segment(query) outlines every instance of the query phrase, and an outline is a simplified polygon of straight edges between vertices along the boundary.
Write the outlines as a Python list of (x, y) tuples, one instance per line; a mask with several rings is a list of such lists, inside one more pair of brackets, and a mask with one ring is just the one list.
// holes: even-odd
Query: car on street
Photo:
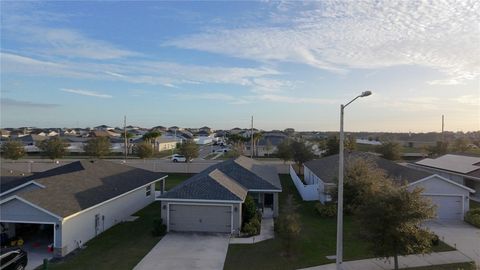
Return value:
[(229, 151), (231, 149), (227, 148), (219, 148), (221, 149), (217, 149), (213, 152), (220, 153), (225, 153)]
[(174, 154), (171, 159), (174, 163), (181, 162), (186, 162), (187, 160), (185, 156), (177, 154)]
[(28, 257), (26, 252), (20, 248), (2, 248), (0, 252), (0, 270), (24, 270), (28, 262)]

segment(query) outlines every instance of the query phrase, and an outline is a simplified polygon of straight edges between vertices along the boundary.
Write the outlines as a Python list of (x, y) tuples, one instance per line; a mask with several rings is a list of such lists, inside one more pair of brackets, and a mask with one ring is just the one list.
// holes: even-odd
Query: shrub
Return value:
[(337, 208), (336, 204), (325, 204), (317, 203), (315, 206), (316, 209), (320, 216), (323, 217), (329, 218), (334, 217), (337, 215)]
[(431, 241), (433, 246), (438, 246), (440, 242), (439, 237), (437, 235), (433, 235), (432, 239)]
[(166, 226), (163, 222), (161, 218), (159, 220), (158, 218), (153, 220), (153, 224), (152, 235), (158, 237), (158, 236), (162, 236), (166, 234), (167, 227)]
[(258, 235), (260, 232), (261, 228), (261, 224), (258, 218), (256, 217), (254, 217), (247, 223), (243, 226), (243, 230), (242, 230), (245, 234), (249, 236)]
[(465, 216), (465, 221), (476, 227), (480, 228), (480, 208), (476, 208), (468, 211), (467, 212)]
[(244, 224), (249, 223), (252, 218), (254, 218), (257, 213), (257, 210), (255, 202), (252, 196), (247, 196), (242, 206), (242, 210), (243, 220)]

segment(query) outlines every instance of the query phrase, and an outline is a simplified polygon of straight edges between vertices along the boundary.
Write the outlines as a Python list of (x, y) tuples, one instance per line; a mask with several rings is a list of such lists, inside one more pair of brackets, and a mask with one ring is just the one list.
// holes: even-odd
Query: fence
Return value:
[(302, 181), (297, 175), (295, 171), (291, 165), (290, 167), (290, 174), (291, 178), (299, 193), (304, 201), (310, 201), (319, 200), (319, 194), (318, 190), (319, 184), (317, 184), (305, 185)]

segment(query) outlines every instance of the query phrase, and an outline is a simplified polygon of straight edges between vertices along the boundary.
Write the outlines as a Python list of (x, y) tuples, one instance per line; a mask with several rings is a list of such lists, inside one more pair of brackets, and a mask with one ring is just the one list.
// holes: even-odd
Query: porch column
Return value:
[(278, 193), (273, 193), (273, 215), (274, 217), (278, 217), (279, 209), (279, 202)]
[(166, 178), (162, 179), (162, 185), (161, 194), (164, 194), (165, 192), (165, 183), (166, 179), (164, 179)]

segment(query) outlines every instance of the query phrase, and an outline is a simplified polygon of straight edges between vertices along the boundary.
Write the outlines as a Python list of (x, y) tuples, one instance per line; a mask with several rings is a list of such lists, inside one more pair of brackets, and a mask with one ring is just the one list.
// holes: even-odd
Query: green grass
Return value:
[[(230, 245), (224, 267), (226, 270), (237, 269), (295, 269), (335, 262), (326, 258), (325, 256), (334, 255), (336, 250), (336, 219), (332, 218), (321, 218), (317, 213), (315, 209), (315, 202), (303, 202), (300, 198), (289, 176), (290, 175), (281, 175), (283, 191), (280, 195), (280, 215), (282, 210), (282, 206), (289, 194), (293, 194), (295, 202), (299, 205), (298, 210), (302, 228), (301, 235), (297, 241), (293, 244), (295, 254), (289, 258), (285, 258), (282, 244), (282, 240), (278, 237), (274, 239), (250, 245)], [(368, 244), (357, 238), (358, 227), (353, 216), (344, 216), (344, 260), (356, 260), (374, 257), (368, 249)], [(434, 248), (435, 251), (448, 251), (454, 249), (442, 242), (440, 245)]]
[[(166, 178), (166, 182), (165, 187), (166, 191), (170, 190), (171, 189), (184, 181), (189, 178), (193, 176), (195, 174), (177, 173), (168, 173), (168, 177)], [(161, 190), (161, 182), (157, 182), (156, 185), (156, 190)]]
[(430, 266), (419, 267), (407, 268), (400, 268), (403, 270), (474, 270), (476, 269), (475, 265), (472, 261), (471, 263), (457, 263), (440, 265)]
[(161, 216), (161, 208), (159, 202), (155, 202), (136, 213), (139, 218), (132, 222), (126, 222), (118, 224), (86, 243), (87, 248), (78, 252), (78, 253), (67, 257), (64, 261), (51, 263), (49, 269), (57, 270), (68, 269), (93, 269), (97, 270), (108, 269), (114, 269), (118, 270), (127, 269), (132, 269), (153, 247), (162, 238), (151, 236), (151, 232), (153, 220)]

